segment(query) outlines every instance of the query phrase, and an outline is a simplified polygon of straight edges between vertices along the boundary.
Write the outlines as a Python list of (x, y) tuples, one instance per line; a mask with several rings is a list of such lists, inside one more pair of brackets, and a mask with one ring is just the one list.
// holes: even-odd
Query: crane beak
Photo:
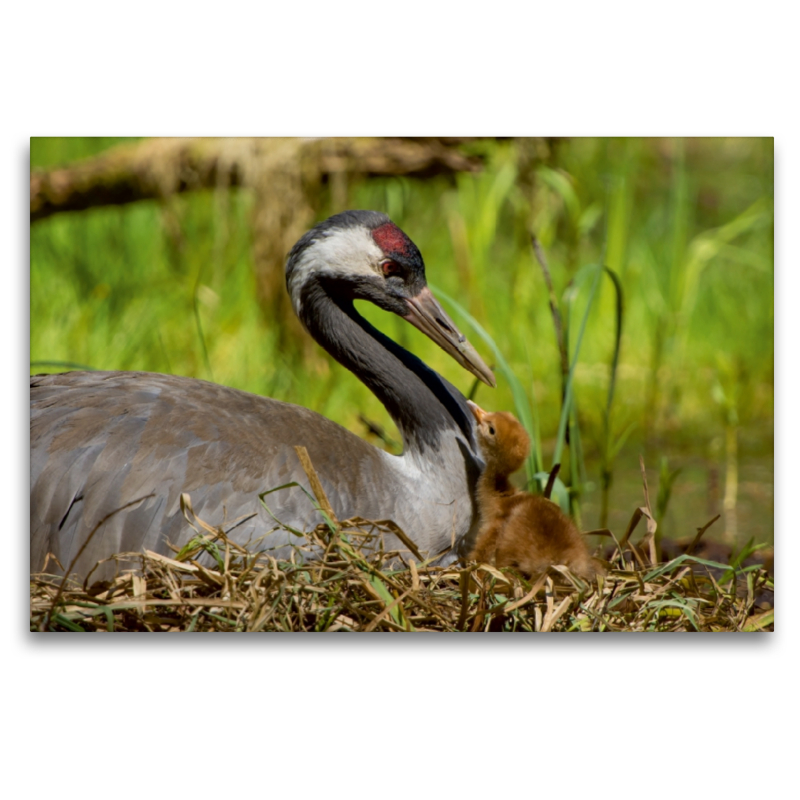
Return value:
[(497, 385), (494, 375), (465, 337), (458, 329), (426, 285), (417, 295), (406, 299), (408, 313), (402, 317), (425, 334), (467, 370), (489, 386), (493, 388)]

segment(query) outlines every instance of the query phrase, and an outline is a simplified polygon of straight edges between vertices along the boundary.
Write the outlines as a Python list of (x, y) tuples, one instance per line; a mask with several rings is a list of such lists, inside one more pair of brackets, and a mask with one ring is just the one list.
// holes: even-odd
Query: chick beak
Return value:
[(482, 424), (488, 412), (484, 410), (472, 401), (467, 399), (467, 403), (470, 409), (478, 424)]

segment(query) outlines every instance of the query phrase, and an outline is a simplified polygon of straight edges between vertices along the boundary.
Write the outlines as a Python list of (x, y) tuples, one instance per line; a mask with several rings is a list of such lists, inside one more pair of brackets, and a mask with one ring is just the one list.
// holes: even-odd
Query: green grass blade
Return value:
[(580, 270), (568, 291), (568, 308), (575, 298), (583, 280), (592, 269), (595, 273), (586, 307), (581, 322), (567, 381), (564, 400), (558, 430), (555, 449), (552, 464), (561, 463), (562, 452), (565, 440), (566, 429), (572, 404), (574, 379), (575, 371), (588, 318), (594, 302), (599, 284), (604, 268), (602, 264), (597, 264)]
[(492, 338), (474, 317), (459, 303), (438, 287), (431, 286), (432, 291), (449, 305), (469, 323), (478, 335), (489, 347), (497, 364), (498, 369), (508, 382), (514, 399), (516, 415), (531, 437), (533, 444), (526, 468), (526, 477), (530, 481), (535, 474), (541, 471), (541, 465), (539, 456), (540, 450), (540, 435), (534, 406), (530, 403), (521, 383)]

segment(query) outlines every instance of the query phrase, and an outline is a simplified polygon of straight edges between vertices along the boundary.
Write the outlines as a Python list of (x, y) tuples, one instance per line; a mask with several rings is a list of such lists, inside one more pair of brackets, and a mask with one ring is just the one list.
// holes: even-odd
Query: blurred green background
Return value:
[[(659, 493), (660, 532), (673, 537), (690, 536), (716, 513), (728, 512), (707, 534), (741, 544), (750, 539), (773, 542), (773, 140), (769, 138), (702, 139), (578, 138), (554, 140), (488, 140), (465, 143), (461, 150), (484, 157), (483, 171), (422, 179), (369, 178), (320, 187), (318, 219), (349, 207), (386, 211), (421, 248), (430, 284), (457, 300), (490, 333), (537, 410), (545, 464), (549, 469), (561, 408), (560, 361), (542, 272), (533, 255), (529, 234), (534, 231), (544, 247), (559, 298), (580, 268), (601, 260), (619, 276), (624, 292), (625, 314), (615, 398), (611, 416), (611, 440), (620, 446), (613, 465), (608, 524), (619, 535), (643, 498), (638, 456), (645, 456), (653, 508)], [(202, 378), (309, 407), (369, 438), (360, 414), (381, 424), (394, 439), (399, 437), (386, 412), (360, 382), (319, 350), (281, 347), (274, 319), (258, 300), (253, 265), (251, 189), (200, 190), (170, 198), (54, 215), (31, 225), (31, 372), (62, 371), (66, 366), (166, 372)], [(588, 478), (579, 495), (583, 529), (598, 527), (600, 512), (599, 467), (614, 334), (615, 295), (605, 279), (591, 311), (576, 372), (575, 392)], [(399, 319), (362, 304), (361, 313), (467, 393), (472, 379), (430, 341)], [(31, 169), (49, 169), (103, 152), (125, 140), (102, 138), (32, 138)], [(508, 383), (500, 378), (497, 390), (479, 387), (475, 400), (488, 409), (515, 408)], [(468, 323), (451, 307), (452, 316), (490, 364), (491, 353)], [(572, 326), (579, 322), (586, 297), (577, 299)]]

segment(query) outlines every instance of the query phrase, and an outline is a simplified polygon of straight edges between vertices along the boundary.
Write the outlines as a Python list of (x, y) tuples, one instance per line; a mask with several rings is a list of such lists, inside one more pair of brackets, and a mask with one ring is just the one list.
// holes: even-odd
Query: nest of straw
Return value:
[[(297, 537), (288, 558), (278, 558), (267, 551), (251, 552), (195, 516), (188, 497), (184, 497), (184, 513), (197, 535), (172, 557), (152, 552), (119, 554), (107, 560), (117, 564), (115, 578), (92, 583), (42, 574), (31, 576), (30, 626), (35, 631), (720, 631), (774, 631), (773, 579), (763, 565), (724, 564), (699, 558), (690, 554), (711, 522), (699, 530), (686, 552), (663, 564), (656, 563), (655, 526), (648, 504), (636, 510), (624, 535), (617, 540), (610, 531), (595, 531), (615, 541), (608, 555), (608, 574), (590, 585), (558, 565), (532, 580), (510, 568), (499, 569), (486, 564), (435, 566), (441, 557), (425, 562), (411, 540), (391, 521), (337, 520), (303, 448), (297, 448), (325, 523)], [(647, 519), (647, 532), (636, 546), (629, 539), (641, 518)], [(382, 545), (387, 536), (403, 544), (403, 550), (386, 550)]]
[[(332, 527), (323, 523), (294, 546), (289, 560), (280, 560), (265, 552), (251, 553), (225, 538), (222, 532), (198, 535), (175, 559), (152, 552), (114, 556), (120, 568), (116, 578), (87, 585), (38, 574), (31, 579), (31, 630), (93, 631), (725, 631), (774, 630), (774, 612), (767, 599), (774, 585), (766, 570), (757, 566), (738, 573), (724, 565), (685, 555), (661, 565), (633, 569), (625, 560), (631, 551), (616, 551), (608, 576), (589, 586), (560, 566), (532, 581), (510, 568), (500, 570), (488, 565), (438, 567), (403, 558), (408, 552), (378, 550), (367, 556), (362, 545), (394, 531), (384, 523), (352, 518)], [(203, 566), (197, 558), (202, 551), (211, 554), (216, 567)]]

